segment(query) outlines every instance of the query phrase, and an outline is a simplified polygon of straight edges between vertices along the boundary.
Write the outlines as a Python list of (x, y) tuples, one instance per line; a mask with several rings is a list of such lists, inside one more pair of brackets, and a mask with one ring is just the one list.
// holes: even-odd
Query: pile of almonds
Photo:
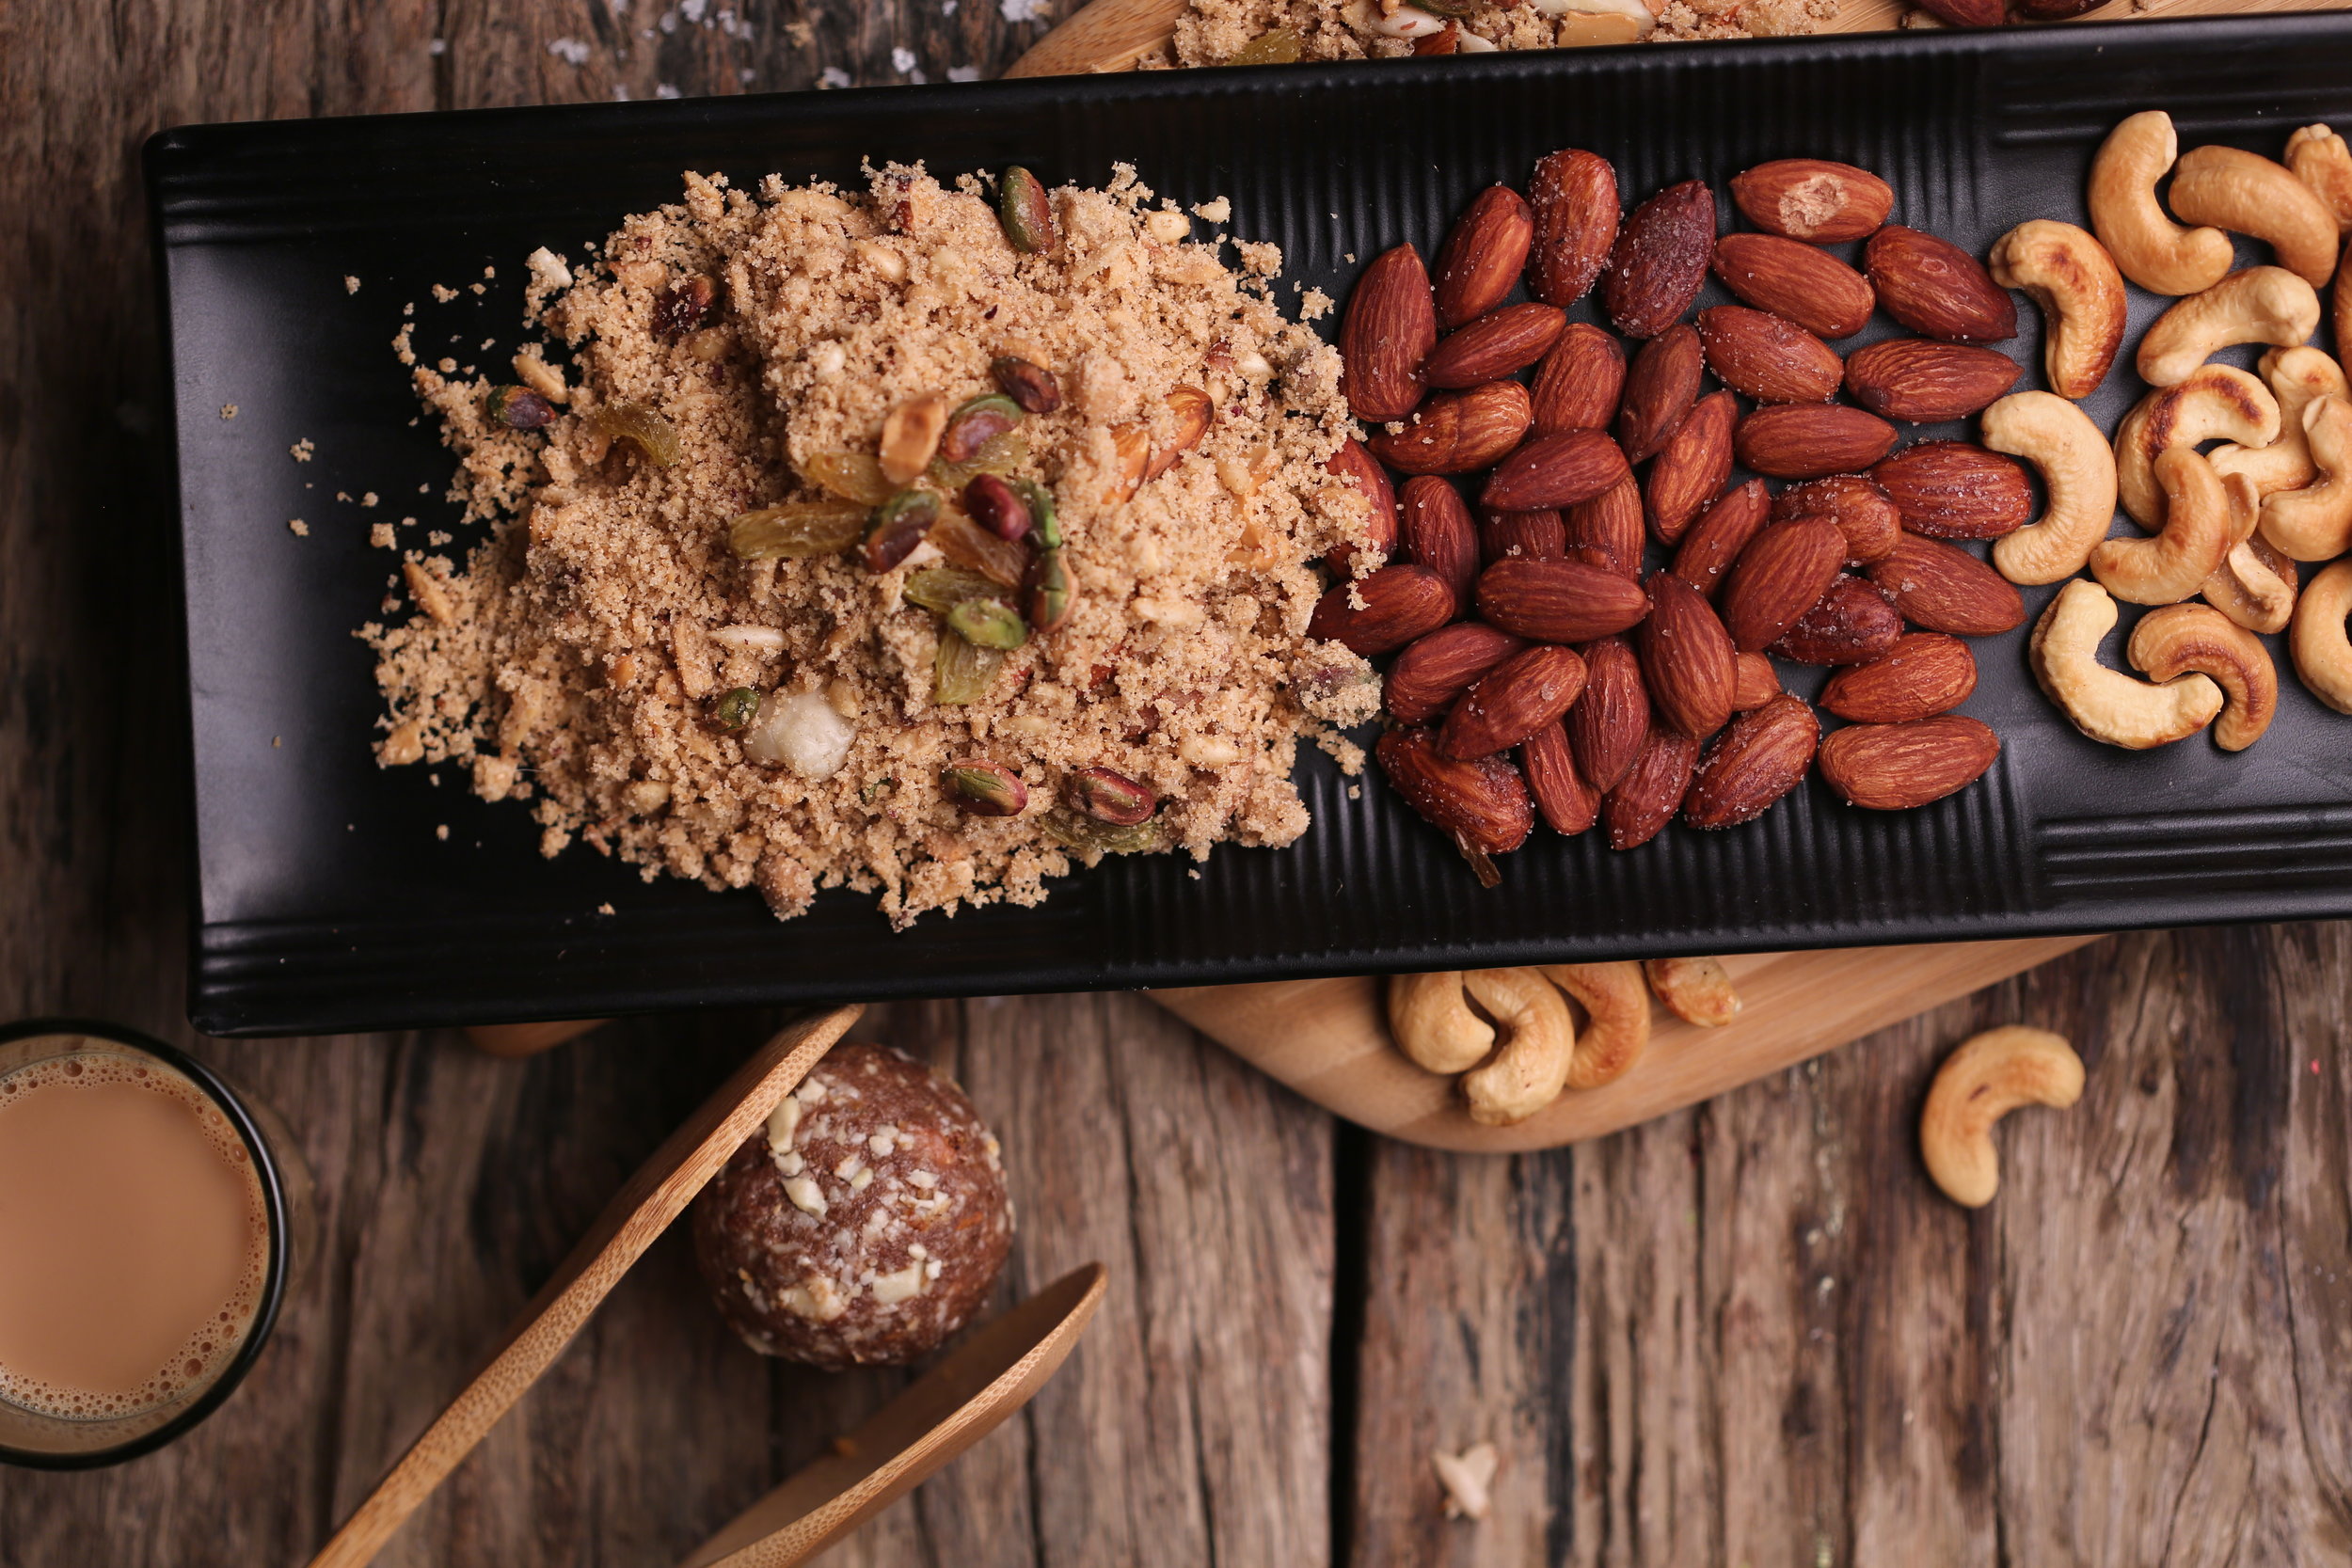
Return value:
[[(1985, 344), (2014, 336), (2016, 307), (1973, 257), (1932, 235), (1887, 222), (1894, 192), (1867, 170), (1812, 158), (1769, 162), (1731, 181), (1731, 200), (1757, 231), (1717, 235), (1715, 191), (1695, 179), (1669, 186), (1624, 214), (1609, 162), (1571, 148), (1538, 162), (1526, 193), (1491, 186), (1461, 216), (1430, 272), (1409, 244), (1375, 258), (1353, 290), (1340, 335), (1350, 407), (1374, 432), (1330, 462), (1372, 499), (1390, 545), (1383, 561), (1343, 560), (1310, 630), (1368, 656), (1391, 654), (1379, 761), (1401, 796), (1454, 839), (1490, 886), (1493, 857), (1522, 845), (1537, 814), (1564, 835), (1604, 823), (1614, 849), (1647, 843), (1678, 813), (1693, 828), (1723, 829), (1757, 818), (1814, 768), (1850, 804), (1889, 811), (1926, 805), (1979, 779), (2000, 751), (1989, 727), (1950, 711), (1974, 690), (1977, 666), (1964, 639), (2012, 630), (2025, 619), (2018, 591), (1958, 542), (2018, 529), (2033, 511), (2026, 471), (2014, 460), (1967, 441), (1926, 441), (1895, 453), (1895, 424), (1964, 418), (2006, 394), (2023, 369)], [(1836, 669), (1818, 701), (1845, 725), (1824, 736), (1813, 705), (1783, 690), (1772, 657)], [(1826, 341), (1857, 333), (1880, 308), (1914, 334), (1840, 356)], [(1690, 312), (1710, 270), (1741, 303)], [(1597, 287), (1601, 315), (1636, 346), (1566, 310)], [(1823, 246), (1867, 239), (1859, 272)], [(1650, 541), (1669, 551), (1665, 566), (1644, 573)], [(1734, 460), (1757, 477), (1731, 483)], [(1529, 301), (1505, 303), (1523, 277)]]

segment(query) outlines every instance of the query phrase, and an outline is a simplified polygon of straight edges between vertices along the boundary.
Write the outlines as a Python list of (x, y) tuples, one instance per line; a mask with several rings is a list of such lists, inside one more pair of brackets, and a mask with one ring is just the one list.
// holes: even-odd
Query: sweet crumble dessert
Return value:
[(861, 195), (767, 179), (755, 196), (689, 173), (682, 203), (631, 217), (580, 268), (542, 249), (529, 260), (528, 312), (551, 340), (516, 356), (514, 386), (454, 380), (399, 348), (461, 463), (454, 495), (489, 533), (464, 562), (411, 549), (402, 569), (415, 615), (361, 632), (379, 656), (383, 765), (464, 763), (485, 800), (532, 800), (548, 856), (579, 839), (644, 869), (761, 892), (781, 918), (802, 912), (823, 886), (875, 892), (896, 926), (931, 909), (1042, 899), (1045, 879), (1110, 852), (1290, 843), (1309, 820), (1290, 776), (1301, 735), (1327, 743), (1353, 771), (1361, 755), (1333, 730), (1372, 715), (1378, 691), (1361, 657), (1305, 635), (1325, 552), (1368, 537), (1370, 504), (1325, 467), (1350, 429), (1335, 353), (1271, 303), (1276, 247), (1243, 244), (1237, 267), (1121, 166), (1107, 189), (1046, 189), (1011, 168), (994, 203), (972, 176), (946, 189), (917, 167), (889, 166)]
[(1478, 53), (1598, 44), (1810, 34), (1836, 17), (1839, 0), (1192, 0), (1178, 23), (1171, 46), (1142, 58), (1143, 68), (1396, 57), (1411, 55)]

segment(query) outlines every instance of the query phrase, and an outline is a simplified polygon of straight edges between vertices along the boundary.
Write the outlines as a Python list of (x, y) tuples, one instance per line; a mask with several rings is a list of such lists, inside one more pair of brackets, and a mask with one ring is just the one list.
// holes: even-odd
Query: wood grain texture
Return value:
[(1394, 1048), (1386, 1020), (1383, 982), (1362, 976), (1155, 990), (1153, 1000), (1312, 1101), (1364, 1128), (1438, 1148), (1497, 1153), (1553, 1147), (1618, 1131), (1778, 1070), (2077, 948), (2095, 938), (2058, 938), (1736, 956), (1722, 960), (1743, 999), (1741, 1013), (1728, 1024), (1703, 1028), (1681, 1022), (1653, 1001), (1650, 1042), (1625, 1076), (1598, 1088), (1568, 1091), (1533, 1117), (1507, 1127), (1482, 1126), (1469, 1117), (1451, 1077), (1423, 1071)]
[[(2343, 1220), (2352, 1149), (2342, 1117), (2352, 1070), (2343, 1045), (2346, 929), (2331, 927), (2117, 938), (1737, 1093), (1590, 1146), (1494, 1161), (1465, 1161), (1383, 1142), (1372, 1148), (1365, 1338), (1359, 1365), (1354, 1563), (1907, 1562), (2340, 1563), (2352, 1560), (2342, 1352), (2352, 1339), (2352, 1259)], [(2024, 1021), (2067, 1033), (2090, 1068), (2086, 1097), (2072, 1112), (2018, 1112), (1999, 1127), (2004, 1191), (1975, 1216), (1937, 1198), (1916, 1159), (1915, 1118), (1940, 1054), (1979, 1026)], [(1428, 1452), (1485, 1439), (1503, 1449), (1495, 1517), (1480, 1528), (1439, 1520)], [(2303, 1379), (2329, 1357), (2340, 1370), (2321, 1402)]]
[(811, 1069), (860, 1014), (853, 1006), (814, 1016), (786, 1027), (761, 1047), (673, 1132), (609, 1202), (476, 1372), (312, 1560), (312, 1568), (365, 1568), (400, 1527), (555, 1362), (626, 1274)]
[(1089, 1264), (982, 1324), (868, 1419), (740, 1514), (690, 1556), (684, 1568), (796, 1568), (944, 1466), (1019, 1410), (1060, 1367), (1100, 1305), (1108, 1276), (1100, 1264)]
[[(1135, 69), (1140, 57), (1168, 45), (1190, 0), (1094, 0), (1040, 40), (1003, 73), (1009, 78), (1120, 71)], [(2082, 23), (2171, 16), (2203, 16), (2341, 8), (2333, 0), (2114, 0), (2072, 21)], [(1905, 24), (1905, 18), (1923, 14), (1903, 0), (1843, 0), (1836, 18), (1819, 30), (1825, 33), (1883, 31)]]
[[(1731, 1565), (1904, 1560), (1872, 1549), (1949, 1528), (1930, 1561), (2221, 1561), (2352, 1563), (2352, 928), (2329, 926), (2124, 938), (1638, 1132), (1549, 1154), (1464, 1160), (1357, 1136), (1135, 996), (1005, 999), (898, 1007), (860, 1024), (957, 1070), (1003, 1137), (1022, 1225), (995, 1310), (1097, 1257), (1117, 1279), (1078, 1351), (1027, 1409), (823, 1559), (853, 1565), (1659, 1562)], [(0, 1473), (0, 1556), (10, 1568), (232, 1568), (299, 1562), (402, 1451), (644, 1158), (779, 1020), (755, 1011), (618, 1022), (532, 1061), (494, 1061), (444, 1033), (269, 1042), (193, 1041), (182, 1020), (186, 790), (154, 323), (135, 152), (154, 128), (192, 120), (804, 87), (829, 69), (863, 85), (973, 67), (992, 75), (1049, 26), (980, 0), (751, 0), (731, 33), (662, 4), (165, 0), (40, 6), (0, 5), (0, 1008), (113, 1017), (192, 1048), (284, 1115), (318, 1180), (317, 1231), (266, 1355), (223, 1411), (171, 1449), (102, 1473)], [(681, 1235), (659, 1240), (565, 1354), (378, 1559), (404, 1568), (636, 1568), (676, 1559), (888, 1401), (902, 1374), (814, 1375), (754, 1356), (710, 1313)], [(2004, 1195), (1977, 1217), (1946, 1207), (1915, 1166), (1909, 1124), (1938, 1052), (1979, 1022), (2068, 1028), (2093, 1066), (2083, 1104), (2003, 1124)], [(1497, 1514), (1482, 1525), (1439, 1521), (1426, 1451), (1486, 1435), (1505, 1449)]]

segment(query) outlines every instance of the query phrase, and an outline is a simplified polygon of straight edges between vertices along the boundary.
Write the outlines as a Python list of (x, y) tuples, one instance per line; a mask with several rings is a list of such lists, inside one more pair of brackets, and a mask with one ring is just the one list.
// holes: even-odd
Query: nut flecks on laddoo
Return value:
[(694, 1200), (691, 1221), (694, 1256), (723, 1317), (755, 1351), (824, 1368), (906, 1364), (934, 1350), (982, 1305), (1008, 1254), (1014, 1224), (997, 1143), (960, 1087), (894, 1049), (847, 1043), (820, 1061)]
[[(1275, 247), (1170, 241), (1131, 168), (1102, 189), (1025, 187), (1024, 249), (1010, 243), (990, 186), (891, 166), (862, 195), (768, 179), (755, 195), (689, 174), (682, 202), (628, 219), (585, 265), (549, 258), (531, 305), (569, 364), (542, 375), (563, 401), (412, 369), (461, 464), (456, 495), (490, 535), (466, 561), (412, 555), (411, 597), (432, 613), (366, 629), (399, 748), (383, 758), (462, 766), (485, 799), (530, 799), (548, 855), (580, 839), (643, 870), (759, 891), (787, 918), (830, 886), (873, 893), (899, 927), (926, 910), (1042, 899), (1047, 879), (1108, 852), (1290, 843), (1308, 824), (1290, 773), (1303, 735), (1360, 764), (1338, 730), (1372, 716), (1378, 691), (1361, 657), (1307, 635), (1321, 584), (1311, 562), (1368, 538), (1371, 504), (1324, 467), (1349, 430), (1334, 353), (1272, 304)], [(1072, 779), (1108, 768), (1155, 803), (1146, 820), (1116, 824), (1071, 807)], [(976, 813), (958, 782), (977, 766), (1023, 787), (1010, 815)]]

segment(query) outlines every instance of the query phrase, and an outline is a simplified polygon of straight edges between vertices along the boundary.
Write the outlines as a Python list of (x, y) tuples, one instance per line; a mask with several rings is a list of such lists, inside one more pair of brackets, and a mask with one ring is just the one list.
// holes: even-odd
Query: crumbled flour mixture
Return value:
[[(1467, 37), (1444, 40), (1445, 51), (1543, 49), (1595, 42), (1660, 41), (1809, 34), (1837, 16), (1839, 0), (1517, 0), (1507, 5), (1448, 2), (1443, 12)], [(1321, 60), (1396, 57), (1415, 53), (1415, 39), (1386, 36), (1405, 0), (1192, 0), (1177, 24), (1172, 50), (1156, 51), (1140, 63), (1147, 67), (1217, 65), (1254, 57), (1243, 52), (1258, 40), (1280, 40), (1280, 54), (1263, 56)]]
[[(1057, 233), (1037, 254), (1013, 249), (989, 187), (892, 166), (862, 195), (766, 180), (755, 197), (689, 173), (682, 203), (629, 218), (585, 264), (538, 251), (530, 260), (532, 318), (549, 337), (515, 361), (539, 427), (513, 429), (512, 391), (404, 358), (461, 462), (455, 496), (490, 532), (465, 562), (412, 550), (403, 567), (414, 612), (402, 624), (365, 627), (388, 707), (377, 750), (383, 765), (463, 765), (484, 799), (530, 800), (550, 857), (573, 843), (716, 888), (756, 886), (782, 918), (837, 884), (874, 894), (900, 927), (927, 910), (1043, 898), (1046, 879), (1107, 852), (1290, 843), (1309, 822), (1290, 775), (1302, 735), (1327, 745), (1352, 771), (1361, 755), (1335, 731), (1375, 713), (1379, 688), (1364, 660), (1303, 634), (1322, 584), (1311, 562), (1364, 530), (1367, 503), (1322, 466), (1349, 430), (1335, 352), (1271, 303), (1276, 248), (1188, 238), (1193, 222), (1120, 168), (1108, 189), (1047, 192)], [(887, 419), (924, 398), (956, 408), (998, 390), (992, 361), (1009, 355), (1050, 372), (1061, 397), (957, 471), (935, 460), (912, 487), (934, 491), (943, 521), (898, 564), (877, 571), (856, 545), (785, 559), (740, 559), (730, 540), (742, 513), (826, 500), (863, 531)], [(986, 659), (969, 700), (942, 703), (942, 646), (971, 656), (922, 584), (948, 579), (962, 483), (979, 468), (1047, 486), (1056, 503), (1074, 604), (1065, 621)], [(1147, 820), (1115, 825), (1076, 809), (1075, 776), (1107, 768), (1157, 798)], [(1018, 777), (1026, 800), (1015, 816), (983, 816), (960, 800), (946, 770), (977, 764)]]

